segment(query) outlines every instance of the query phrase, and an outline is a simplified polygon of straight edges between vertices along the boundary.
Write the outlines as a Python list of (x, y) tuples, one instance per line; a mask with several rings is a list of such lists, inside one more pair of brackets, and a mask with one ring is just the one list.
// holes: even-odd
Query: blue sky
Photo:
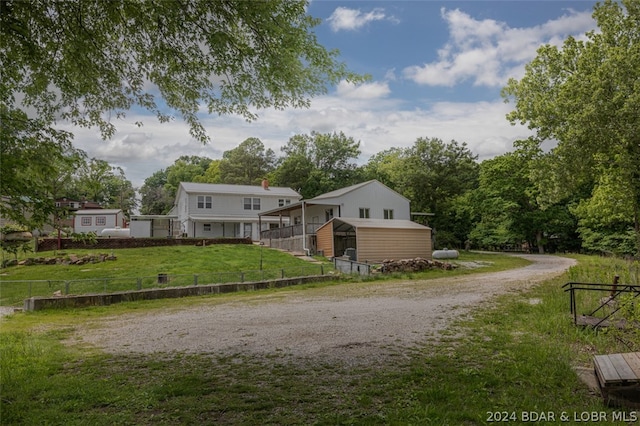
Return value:
[[(102, 141), (95, 129), (70, 129), (76, 134), (75, 145), (89, 154), (123, 168), (128, 179), (137, 187), (156, 171), (171, 165), (181, 155), (200, 155), (215, 159), (250, 137), (257, 137), (278, 155), (291, 136), (303, 133), (341, 131), (361, 142), (360, 164), (364, 164), (373, 155), (390, 147), (409, 147), (420, 137), (466, 142), (471, 150), (483, 160), (512, 150), (512, 141), (528, 137), (530, 130), (520, 126), (511, 126), (504, 117), (514, 106), (501, 101), (500, 91), (509, 77), (520, 78), (523, 74), (525, 64), (535, 57), (535, 50), (542, 44), (560, 44), (568, 35), (583, 38), (585, 32), (596, 28), (591, 16), (595, 1), (481, 1), (367, 1), (313, 0), (308, 8), (309, 14), (323, 21), (315, 30), (318, 40), (327, 48), (340, 50), (340, 58), (353, 71), (371, 75), (371, 81), (358, 86), (342, 83), (329, 89), (328, 94), (313, 99), (309, 110), (258, 110), (258, 120), (248, 123), (240, 117), (203, 117), (203, 122), (212, 139), (210, 144), (203, 146), (190, 137), (187, 125), (178, 117), (170, 124), (161, 124), (143, 112), (131, 111), (124, 121), (117, 122), (118, 132), (112, 140)], [(141, 129), (134, 126), (136, 120), (145, 123)]]

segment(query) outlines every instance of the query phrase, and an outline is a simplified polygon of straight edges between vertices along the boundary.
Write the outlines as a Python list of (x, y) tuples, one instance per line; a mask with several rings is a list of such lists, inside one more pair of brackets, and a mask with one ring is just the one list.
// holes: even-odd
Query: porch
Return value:
[(307, 252), (314, 255), (317, 251), (316, 230), (324, 224), (318, 223), (310, 223), (305, 225), (301, 224), (287, 226), (261, 231), (260, 242), (269, 247), (294, 252)]

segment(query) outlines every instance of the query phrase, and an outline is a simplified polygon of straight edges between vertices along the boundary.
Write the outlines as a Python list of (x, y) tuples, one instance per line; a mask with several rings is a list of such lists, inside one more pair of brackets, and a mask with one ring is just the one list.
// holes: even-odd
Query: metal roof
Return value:
[(335, 230), (340, 231), (345, 231), (351, 228), (364, 228), (391, 229), (403, 229), (426, 230), (430, 230), (431, 228), (408, 220), (390, 219), (368, 219), (337, 217), (332, 219), (321, 227), (322, 228), (331, 224), (333, 225)]
[(285, 187), (277, 187), (269, 186), (266, 190), (262, 186), (246, 185), (220, 184), (185, 182), (180, 182), (180, 186), (188, 193), (221, 194), (250, 195), (264, 195), (290, 197), (298, 199), (302, 196), (293, 189)]
[(357, 184), (347, 187), (328, 192), (317, 196), (308, 201), (319, 200), (327, 198), (334, 198), (339, 197), (359, 188), (367, 185), (373, 182), (376, 182), (376, 180), (372, 180)]
[(86, 209), (84, 210), (78, 210), (73, 213), (76, 215), (98, 215), (117, 214), (122, 212), (122, 210), (120, 209)]
[(375, 179), (357, 184), (322, 194), (307, 201), (311, 202), (340, 197), (353, 191), (371, 184), (377, 184), (397, 194), (398, 196), (406, 199), (406, 197), (387, 187), (387, 186)]

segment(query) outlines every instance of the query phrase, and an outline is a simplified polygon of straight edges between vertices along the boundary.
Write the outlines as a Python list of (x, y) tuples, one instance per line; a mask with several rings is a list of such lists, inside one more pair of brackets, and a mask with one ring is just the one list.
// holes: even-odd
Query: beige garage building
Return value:
[(362, 219), (341, 217), (332, 219), (317, 230), (317, 246), (318, 252), (329, 258), (346, 255), (351, 255), (353, 260), (364, 262), (379, 262), (386, 259), (404, 259), (420, 257), (430, 259), (432, 251), (431, 236), (431, 228), (406, 220)]

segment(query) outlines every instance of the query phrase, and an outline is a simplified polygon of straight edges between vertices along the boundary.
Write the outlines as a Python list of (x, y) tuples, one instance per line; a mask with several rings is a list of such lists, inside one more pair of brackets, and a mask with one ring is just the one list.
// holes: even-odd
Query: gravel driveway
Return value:
[(106, 318), (78, 330), (74, 340), (95, 345), (110, 353), (129, 353), (178, 352), (228, 355), (239, 354), (263, 356), (275, 355), (299, 358), (314, 358), (351, 363), (370, 362), (401, 354), (404, 349), (424, 343), (462, 315), (499, 294), (519, 291), (560, 274), (575, 262), (571, 259), (544, 255), (518, 255), (535, 262), (527, 267), (494, 273), (484, 273), (441, 279), (348, 284), (305, 290), (290, 289), (281, 292), (265, 294), (257, 292), (233, 300), (212, 298), (204, 304), (163, 312), (134, 313)]

